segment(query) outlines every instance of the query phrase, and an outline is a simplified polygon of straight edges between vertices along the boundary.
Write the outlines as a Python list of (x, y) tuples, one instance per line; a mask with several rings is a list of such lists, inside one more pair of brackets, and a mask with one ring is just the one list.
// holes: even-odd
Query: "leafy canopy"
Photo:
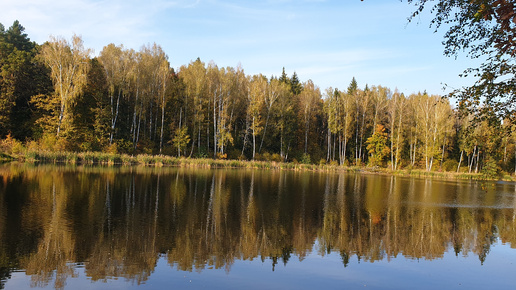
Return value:
[(516, 110), (516, 85), (515, 81), (516, 65), (514, 57), (516, 53), (516, 8), (514, 0), (440, 0), (436, 1), (424, 0), (406, 0), (410, 4), (416, 5), (416, 9), (410, 17), (409, 21), (421, 14), (426, 7), (434, 16), (431, 25), (437, 29), (444, 26), (448, 29), (444, 37), (444, 55), (449, 56), (456, 56), (461, 52), (465, 51), (469, 57), (474, 58), (485, 57), (485, 61), (478, 67), (466, 69), (462, 76), (472, 75), (475, 79), (475, 83), (471, 86), (455, 90), (451, 95), (457, 98), (459, 103), (459, 108), (466, 112), (473, 113), (478, 117), (514, 117)]

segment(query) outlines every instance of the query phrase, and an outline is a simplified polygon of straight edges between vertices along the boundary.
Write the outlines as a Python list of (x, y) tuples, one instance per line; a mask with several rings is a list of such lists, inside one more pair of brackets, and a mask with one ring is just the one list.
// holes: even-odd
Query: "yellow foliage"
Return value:
[(223, 153), (218, 153), (216, 155), (218, 160), (219, 159), (227, 159), (227, 153), (221, 154)]
[(6, 136), (6, 138), (5, 139), (0, 141), (0, 152), (2, 152), (6, 154), (15, 155), (22, 153), (24, 150), (24, 148), (21, 142), (12, 137), (10, 133)]

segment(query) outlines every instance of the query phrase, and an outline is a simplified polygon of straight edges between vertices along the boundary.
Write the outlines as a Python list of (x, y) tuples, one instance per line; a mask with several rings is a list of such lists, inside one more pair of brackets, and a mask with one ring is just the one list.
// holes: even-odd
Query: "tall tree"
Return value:
[(298, 95), (302, 92), (303, 88), (302, 84), (299, 79), (296, 72), (294, 72), (290, 80), (290, 89), (293, 95)]
[(73, 130), (73, 134), (69, 134), (68, 140), (71, 141), (70, 149), (85, 151), (97, 151), (105, 149), (109, 144), (109, 135), (110, 131), (109, 122), (109, 103), (106, 77), (104, 73), (104, 69), (96, 57), (90, 60), (90, 68), (87, 74), (87, 78), (86, 85), (82, 93), (77, 98), (73, 110), (73, 123), (70, 130)]
[(307, 153), (308, 149), (308, 140), (309, 132), (314, 125), (313, 120), (317, 104), (321, 99), (321, 94), (319, 89), (310, 79), (304, 83), (303, 90), (300, 95), (300, 105), (301, 115), (303, 119), (304, 139), (304, 153)]
[[(263, 129), (263, 119), (260, 113), (265, 105), (265, 97), (267, 93), (267, 78), (262, 75), (254, 75), (249, 81), (249, 88), (247, 96), (247, 121), (249, 129), (245, 132), (251, 131), (252, 139), (252, 159), (254, 159), (256, 154), (256, 137), (260, 134)], [(244, 145), (242, 152), (244, 151), (245, 145), (245, 140)]]
[(270, 117), (274, 106), (275, 106), (278, 99), (288, 93), (288, 86), (280, 81), (276, 78), (271, 78), (268, 84), (264, 100), (266, 115), (264, 128), (260, 145), (259, 152), (261, 152), (267, 132)]
[(56, 95), (59, 100), (60, 106), (58, 117), (58, 121), (56, 125), (56, 136), (59, 136), (63, 125), (66, 126), (71, 123), (71, 109), (77, 97), (81, 92), (86, 82), (87, 71), (89, 66), (89, 56), (92, 50), (84, 48), (82, 38), (74, 34), (70, 42), (61, 37), (50, 36), (50, 41), (45, 44), (42, 49), (41, 54), (45, 62), (51, 68), (51, 75)]
[(179, 77), (182, 78), (185, 88), (186, 98), (185, 102), (188, 110), (184, 113), (191, 115), (192, 120), (186, 120), (188, 124), (191, 122), (193, 139), (190, 155), (193, 154), (194, 148), (197, 142), (198, 153), (201, 154), (201, 134), (203, 130), (203, 125), (207, 117), (207, 107), (205, 103), (207, 99), (207, 70), (204, 63), (198, 57), (196, 61), (192, 62), (187, 66), (181, 66), (179, 73)]
[(4, 136), (10, 132), (14, 138), (23, 139), (31, 137), (34, 129), (33, 122), (33, 113), (34, 109), (30, 101), (32, 96), (40, 94), (48, 94), (51, 90), (52, 86), (48, 71), (42, 62), (37, 59), (36, 56), (40, 47), (30, 40), (24, 32), (25, 28), (16, 20), (6, 32), (0, 23), (0, 136)]
[(401, 152), (403, 151), (404, 129), (404, 122), (406, 122), (405, 110), (406, 106), (406, 100), (403, 94), (401, 94), (396, 90), (392, 95), (391, 99), (389, 100), (387, 109), (388, 113), (390, 136), (390, 154), (391, 170), (397, 170), (400, 159)]
[(119, 118), (120, 104), (123, 97), (127, 96), (130, 92), (129, 82), (130, 78), (129, 74), (131, 69), (132, 62), (128, 51), (124, 49), (122, 45), (116, 46), (113, 44), (109, 44), (103, 48), (99, 56), (99, 60), (103, 66), (107, 80), (110, 103), (110, 125), (109, 144), (113, 144), (113, 140), (116, 130), (117, 122)]

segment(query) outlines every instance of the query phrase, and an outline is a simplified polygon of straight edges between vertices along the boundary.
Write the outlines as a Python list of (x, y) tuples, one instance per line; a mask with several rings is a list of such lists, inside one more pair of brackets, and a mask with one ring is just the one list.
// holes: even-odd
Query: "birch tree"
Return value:
[(181, 66), (179, 73), (179, 77), (184, 81), (186, 92), (186, 98), (185, 102), (189, 108), (188, 113), (191, 114), (193, 130), (192, 145), (190, 155), (192, 154), (197, 142), (198, 153), (200, 153), (201, 141), (201, 132), (203, 128), (203, 124), (206, 118), (206, 106), (207, 82), (206, 77), (207, 71), (204, 63), (198, 58), (196, 61), (192, 62), (187, 66)]
[(273, 107), (276, 103), (278, 99), (282, 94), (286, 94), (289, 90), (286, 84), (282, 82), (275, 78), (272, 78), (268, 84), (264, 100), (264, 103), (266, 112), (265, 123), (261, 141), (259, 152), (261, 152), (266, 135), (270, 117), (272, 112)]
[(390, 161), (392, 170), (397, 170), (403, 145), (404, 135), (403, 131), (405, 118), (405, 113), (406, 101), (404, 95), (399, 93), (397, 90), (392, 95), (387, 108), (389, 121), (390, 137)]
[(260, 134), (263, 129), (263, 122), (262, 117), (260, 113), (265, 103), (265, 96), (267, 93), (267, 80), (265, 76), (261, 75), (254, 75), (251, 79), (249, 83), (249, 88), (247, 96), (247, 117), (250, 121), (250, 125), (249, 129), (251, 130), (253, 147), (252, 156), (253, 161), (256, 154), (256, 137)]
[(82, 91), (82, 89), (86, 82), (89, 62), (89, 57), (93, 50), (84, 48), (83, 41), (81, 36), (73, 35), (70, 43), (62, 37), (51, 36), (49, 41), (42, 47), (41, 55), (47, 65), (51, 70), (51, 76), (53, 83), (56, 96), (59, 98), (60, 108), (58, 114), (58, 119), (56, 131), (56, 137), (60, 135), (62, 127), (66, 130), (71, 121), (72, 116), (70, 111), (76, 98)]
[(304, 132), (304, 153), (307, 153), (308, 147), (308, 138), (316, 107), (321, 98), (321, 94), (319, 88), (310, 80), (309, 80), (303, 84), (303, 90), (300, 94), (299, 98), (300, 102), (300, 109), (302, 112)]
[(123, 45), (117, 46), (110, 44), (103, 48), (99, 56), (99, 60), (103, 66), (108, 85), (108, 90), (110, 101), (110, 114), (111, 112), (109, 144), (112, 144), (116, 129), (117, 122), (119, 118), (120, 105), (121, 99), (127, 96), (130, 92), (129, 74), (132, 66), (131, 57), (128, 50), (124, 50)]

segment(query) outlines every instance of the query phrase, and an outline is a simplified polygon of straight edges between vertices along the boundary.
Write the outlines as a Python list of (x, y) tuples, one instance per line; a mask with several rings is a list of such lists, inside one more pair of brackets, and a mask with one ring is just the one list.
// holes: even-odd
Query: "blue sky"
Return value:
[(444, 30), (434, 34), (434, 29), (429, 27), (430, 15), (425, 15), (408, 24), (407, 18), (415, 7), (398, 0), (254, 0), (178, 0), (174, 1), (160, 0), (3, 0), (0, 11), (0, 21), (7, 29), (16, 18), (21, 22), (30, 38), (39, 43), (46, 41), (51, 34), (69, 38), (75, 33), (82, 36), (86, 47), (93, 48), (96, 55), (109, 43), (122, 44), (127, 48), (139, 49), (142, 45), (155, 42), (160, 45), (168, 55), (172, 67), (176, 69), (199, 57), (205, 62), (213, 61), (220, 66), (242, 66), (246, 74), (280, 75), (283, 67), (290, 76), (295, 70), (302, 82), (310, 79), (323, 90), (330, 86), (345, 89), (354, 76), (362, 89), (366, 85), (381, 85), (408, 94), (424, 90), (432, 94), (444, 94), (452, 89), (442, 90), (445, 83), (451, 88), (458, 88), (471, 82), (457, 77), (466, 67), (474, 65), (473, 61), (461, 55), (456, 59), (443, 56), (442, 37)]

